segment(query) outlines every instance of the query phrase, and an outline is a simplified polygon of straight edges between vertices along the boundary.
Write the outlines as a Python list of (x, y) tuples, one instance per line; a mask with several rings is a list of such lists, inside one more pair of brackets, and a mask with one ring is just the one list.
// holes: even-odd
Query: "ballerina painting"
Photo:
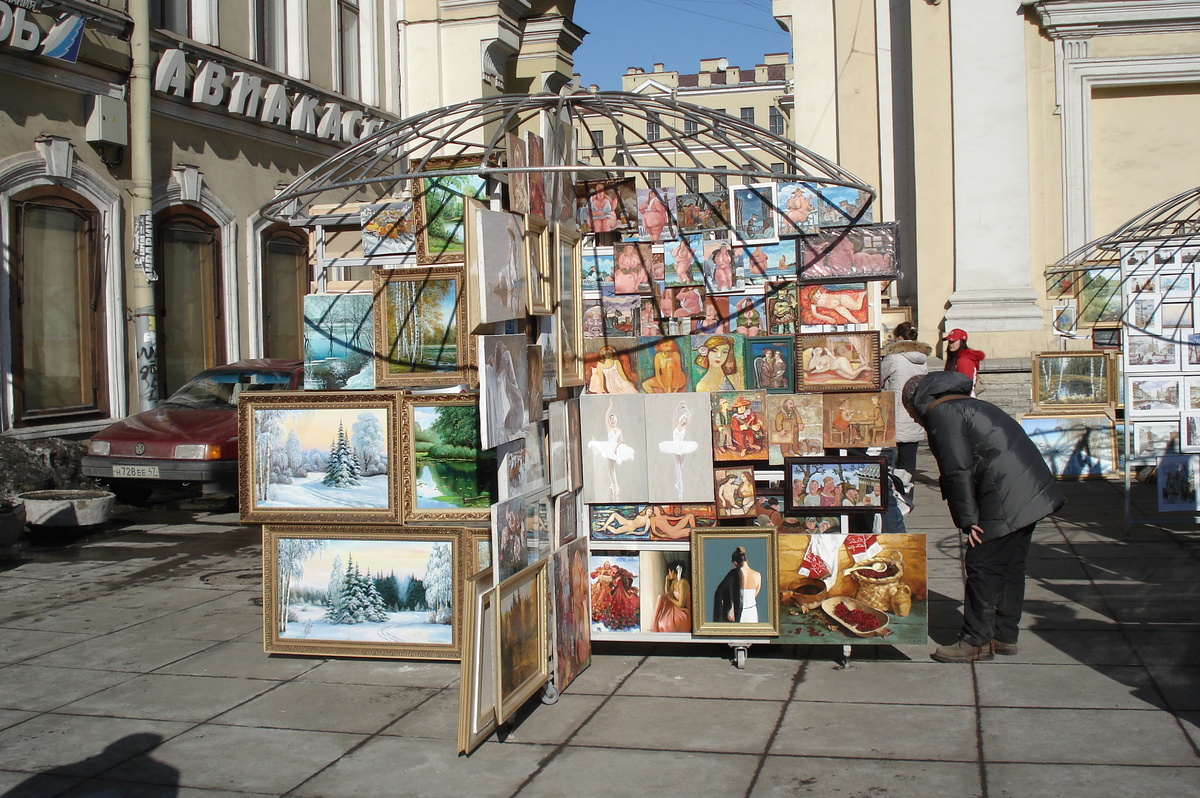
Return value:
[(646, 466), (650, 501), (668, 503), (712, 502), (713, 498), (711, 478), (711, 431), (708, 395), (692, 393), (644, 395), (647, 445)]
[(647, 500), (644, 413), (641, 394), (587, 394), (581, 397), (582, 435), (589, 456), (585, 459), (584, 502), (589, 503), (612, 503)]

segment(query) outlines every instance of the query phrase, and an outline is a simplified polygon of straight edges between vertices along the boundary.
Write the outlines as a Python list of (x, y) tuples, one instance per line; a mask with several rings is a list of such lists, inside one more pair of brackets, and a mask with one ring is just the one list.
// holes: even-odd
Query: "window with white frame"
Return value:
[(337, 0), (336, 11), (336, 30), (339, 59), (340, 90), (345, 95), (353, 99), (361, 98), (360, 57), (360, 41), (359, 37), (360, 15), (358, 0)]
[(167, 30), (185, 36), (191, 36), (191, 0), (152, 0), (151, 7), (151, 24), (153, 28)]
[(287, 71), (287, 53), (288, 17), (287, 10), (288, 0), (252, 0), (252, 21), (254, 32), (254, 61), (279, 72)]

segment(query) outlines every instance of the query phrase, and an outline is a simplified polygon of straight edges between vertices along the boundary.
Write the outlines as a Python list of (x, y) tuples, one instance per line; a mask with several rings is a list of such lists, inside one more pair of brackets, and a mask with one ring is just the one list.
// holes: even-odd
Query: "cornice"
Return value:
[(1095, 36), (1187, 32), (1200, 31), (1200, 0), (1038, 0), (1025, 3), (1034, 7), (1043, 30), (1053, 39), (1080, 38)]

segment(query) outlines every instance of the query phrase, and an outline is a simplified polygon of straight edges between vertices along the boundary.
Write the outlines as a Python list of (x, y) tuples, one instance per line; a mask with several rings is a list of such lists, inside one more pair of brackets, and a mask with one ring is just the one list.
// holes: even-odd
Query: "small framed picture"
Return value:
[(551, 250), (554, 260), (558, 298), (555, 349), (558, 355), (557, 374), (560, 387), (572, 387), (584, 384), (583, 363), (583, 325), (579, 235), (561, 226), (556, 226), (553, 245)]
[(1178, 414), (1181, 408), (1181, 389), (1182, 378), (1178, 376), (1164, 377), (1132, 376), (1128, 378), (1129, 393), (1126, 397), (1126, 415), (1131, 418), (1140, 417), (1148, 417)]
[(779, 240), (777, 225), (779, 214), (777, 210), (776, 185), (772, 183), (737, 185), (731, 186), (733, 221), (733, 234), (741, 244), (773, 243)]
[(836, 457), (789, 458), (784, 461), (785, 513), (792, 516), (834, 512), (847, 513), (878, 513), (887, 510), (890, 491), (882, 489), (888, 478), (887, 458), (881, 457), (851, 457)]
[(796, 375), (795, 388), (797, 393), (848, 391), (877, 391), (881, 388), (880, 363), (880, 333), (876, 331), (847, 333), (801, 333), (796, 336)]
[(693, 633), (700, 636), (738, 637), (779, 635), (775, 530), (762, 527), (727, 527), (714, 529), (696, 529), (691, 536), (692, 565), (692, 603)]
[(1181, 414), (1181, 442), (1180, 447), (1181, 451), (1193, 453), (1200, 452), (1200, 411), (1186, 411)]
[(525, 701), (536, 693), (549, 679), (548, 612), (548, 560), (541, 560), (501, 583), (496, 590), (494, 625), (496, 643), (495, 686), (497, 723), (505, 723)]
[(1157, 467), (1158, 512), (1182, 512), (1193, 513), (1200, 512), (1200, 500), (1198, 502), (1197, 477), (1200, 472), (1200, 455), (1172, 455), (1159, 458)]
[(803, 284), (819, 282), (848, 282), (878, 280), (892, 280), (899, 276), (899, 264), (896, 246), (897, 224), (887, 223), (828, 229), (823, 229), (820, 235), (801, 237), (799, 282)]
[(1157, 458), (1180, 450), (1180, 422), (1176, 420), (1152, 420), (1132, 422), (1132, 431), (1133, 444), (1128, 460), (1142, 462), (1153, 461)]
[(530, 313), (536, 315), (549, 315), (553, 312), (555, 300), (554, 293), (554, 272), (549, 254), (550, 236), (547, 232), (547, 224), (543, 221), (527, 214), (524, 219), (527, 303)]
[(462, 384), (477, 380), (473, 352), (468, 333), (463, 293), (465, 288), (464, 268), (461, 264), (413, 269), (395, 269), (374, 272), (374, 337), (375, 383), (377, 387), (396, 387)]
[(466, 198), (484, 201), (487, 197), (487, 179), (475, 172), (484, 160), (480, 154), (430, 158), (419, 168), (421, 172), (440, 173), (464, 171), (464, 174), (440, 174), (418, 179), (414, 215), (416, 226), (416, 248), (419, 262), (424, 265), (446, 263), (464, 263), (466, 234), (463, 214)]
[(481, 522), (490, 519), (490, 506), (497, 496), (495, 451), (482, 449), (479, 433), (479, 410), (477, 396), (469, 394), (409, 395), (402, 398), (398, 468), (393, 469), (401, 484), (401, 511), (404, 522)]
[(745, 466), (718, 468), (713, 469), (714, 486), (716, 497), (716, 514), (718, 518), (742, 518), (753, 519), (757, 514), (756, 491), (753, 467)]
[(1033, 355), (1032, 380), (1033, 403), (1038, 409), (1055, 411), (1074, 410), (1091, 410), (1107, 408), (1115, 401), (1114, 374), (1111, 357), (1107, 352), (1092, 351), (1088, 352), (1055, 352), (1041, 353)]
[(1026, 415), (1019, 420), (1022, 429), (1034, 444), (1053, 474), (1060, 478), (1081, 479), (1110, 477), (1116, 474), (1118, 452), (1124, 441), (1116, 442), (1113, 420), (1104, 413), (1053, 416), (1041, 415)]
[(1092, 328), (1092, 345), (1094, 349), (1101, 350), (1120, 349), (1122, 345), (1122, 327), (1118, 326), (1096, 326)]
[(1136, 334), (1125, 335), (1125, 371), (1129, 373), (1144, 372), (1158, 373), (1180, 370), (1180, 348), (1175, 341), (1155, 336)]

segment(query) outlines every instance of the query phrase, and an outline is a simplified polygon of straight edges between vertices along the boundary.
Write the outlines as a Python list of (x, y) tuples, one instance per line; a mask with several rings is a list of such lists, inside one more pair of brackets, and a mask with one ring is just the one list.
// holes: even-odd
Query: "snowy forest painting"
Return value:
[(455, 657), (458, 653), (458, 587), (461, 543), (458, 535), (400, 535), (395, 533), (358, 537), (325, 529), (290, 527), (265, 527), (266, 571), (264, 585), (272, 589), (268, 603), (267, 633), (268, 652), (317, 653), (354, 656)]
[(248, 397), (241, 405), (240, 448), (242, 455), (241, 504), (243, 521), (396, 521), (399, 516), (395, 482), (388, 473), (394, 446), (398, 396), (376, 395), (354, 402), (343, 395), (309, 393)]
[(419, 273), (392, 270), (375, 273), (376, 331), (375, 335), (376, 385), (383, 386), (454, 384), (465, 382), (471, 347), (467, 345), (465, 315), (462, 311), (463, 272), (461, 267), (423, 268)]
[(369, 390), (376, 387), (372, 353), (373, 333), (372, 297), (368, 294), (335, 294), (308, 295), (303, 298), (304, 322), (304, 389), (309, 390)]

